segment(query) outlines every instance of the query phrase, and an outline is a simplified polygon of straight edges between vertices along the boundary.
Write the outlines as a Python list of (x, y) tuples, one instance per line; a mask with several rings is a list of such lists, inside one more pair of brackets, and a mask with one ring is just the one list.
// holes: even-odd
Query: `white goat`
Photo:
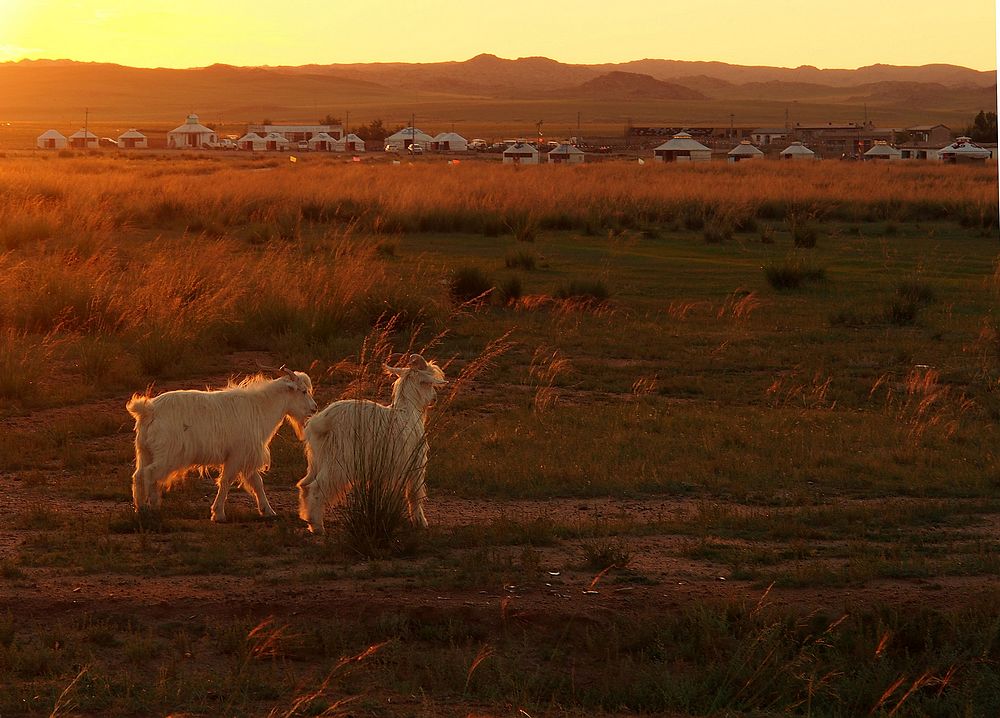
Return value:
[(136, 465), (132, 486), (135, 509), (159, 508), (162, 490), (182, 479), (190, 469), (220, 468), (217, 495), (211, 507), (212, 521), (226, 521), (225, 506), (230, 486), (238, 479), (245, 490), (256, 498), (258, 510), (262, 516), (275, 516), (265, 494), (261, 473), (270, 467), (269, 444), (283, 421), (287, 419), (301, 440), (304, 421), (317, 410), (311, 381), (307, 374), (283, 369), (285, 376), (271, 380), (259, 375), (220, 390), (206, 391), (191, 390), (169, 391), (154, 398), (135, 394), (127, 404), (127, 410), (136, 420)]
[(406, 367), (385, 367), (386, 372), (398, 376), (392, 387), (392, 403), (388, 406), (365, 400), (344, 400), (333, 403), (310, 419), (305, 428), (306, 450), (308, 461), (308, 473), (299, 483), (299, 516), (309, 524), (310, 532), (324, 534), (323, 513), (328, 505), (339, 502), (354, 483), (365, 478), (402, 483), (411, 521), (423, 527), (428, 525), (422, 508), (426, 495), (425, 479), (428, 451), (425, 433), (425, 410), (434, 401), (436, 388), (446, 384), (442, 370), (433, 362), (427, 362), (419, 355), (413, 355)]

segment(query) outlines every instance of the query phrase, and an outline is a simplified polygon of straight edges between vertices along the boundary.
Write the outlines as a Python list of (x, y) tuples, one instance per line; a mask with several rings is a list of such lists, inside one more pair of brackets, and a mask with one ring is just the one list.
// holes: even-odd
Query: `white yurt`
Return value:
[(504, 150), (502, 162), (505, 164), (539, 164), (539, 151), (532, 145), (520, 142), (511, 145)]
[(879, 140), (867, 151), (863, 155), (862, 159), (865, 161), (896, 161), (902, 159), (902, 152), (885, 141)]
[(761, 150), (752, 144), (751, 140), (742, 140), (739, 144), (727, 153), (727, 160), (732, 163), (749, 160), (756, 160), (763, 159), (765, 156)]
[(282, 151), (290, 149), (291, 143), (284, 136), (276, 132), (270, 132), (263, 138), (265, 146), (264, 149), (268, 151)]
[(795, 140), (779, 154), (781, 160), (815, 160), (817, 157), (814, 152), (800, 142)]
[(326, 132), (319, 132), (311, 137), (307, 142), (310, 151), (324, 151), (328, 152), (334, 150), (336, 145), (339, 141)]
[(953, 163), (983, 163), (992, 157), (991, 151), (973, 142), (970, 137), (963, 136), (957, 138), (954, 143), (938, 150), (938, 157), (942, 162)]
[(424, 149), (428, 148), (433, 140), (431, 136), (416, 128), (410, 127), (406, 127), (387, 137), (385, 141), (386, 145), (394, 145), (402, 150), (406, 150), (410, 145), (415, 144)]
[(582, 164), (585, 159), (585, 153), (574, 145), (566, 143), (562, 143), (551, 150), (548, 154), (548, 163)]
[(242, 150), (261, 151), (265, 149), (265, 142), (264, 138), (254, 132), (250, 132), (239, 138), (236, 142), (238, 149)]
[(465, 138), (458, 134), (453, 132), (441, 133), (433, 138), (430, 147), (433, 151), (452, 152), (464, 152), (468, 150), (468, 142)]
[(38, 148), (47, 149), (61, 149), (66, 147), (68, 143), (67, 138), (55, 129), (49, 129), (37, 137), (36, 144)]
[(82, 129), (71, 135), (68, 139), (69, 146), (75, 148), (98, 148), (98, 139), (95, 134), (87, 130)]
[(207, 145), (214, 145), (217, 141), (217, 134), (212, 129), (200, 124), (197, 114), (189, 114), (184, 124), (169, 132), (167, 136), (167, 148), (182, 149), (199, 149)]
[(344, 152), (357, 153), (366, 151), (365, 141), (361, 139), (358, 135), (351, 133), (338, 140), (333, 150), (340, 152)]
[(117, 144), (119, 149), (148, 148), (148, 139), (144, 134), (133, 128), (131, 128), (120, 135), (117, 139)]
[(672, 139), (662, 144), (654, 149), (654, 159), (664, 162), (710, 161), (711, 157), (711, 149), (693, 139), (689, 133), (681, 132), (674, 135)]

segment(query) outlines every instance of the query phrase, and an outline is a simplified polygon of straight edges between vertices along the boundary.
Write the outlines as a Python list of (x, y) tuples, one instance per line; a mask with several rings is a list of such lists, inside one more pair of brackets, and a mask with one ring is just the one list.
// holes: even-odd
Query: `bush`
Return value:
[(705, 227), (703, 234), (704, 240), (707, 244), (719, 244), (732, 238), (732, 228), (727, 224), (717, 222), (713, 222)]
[(592, 301), (598, 303), (602, 303), (608, 300), (610, 296), (610, 291), (604, 283), (598, 280), (573, 280), (568, 284), (564, 285), (558, 289), (555, 295), (557, 299), (574, 299)]
[(613, 567), (620, 569), (624, 568), (631, 562), (631, 553), (627, 545), (620, 539), (606, 538), (587, 543), (582, 546), (587, 564), (592, 569), (604, 570)]
[(798, 248), (813, 248), (817, 245), (818, 232), (816, 228), (811, 224), (799, 222), (794, 224), (791, 230), (794, 246)]
[(535, 269), (537, 258), (533, 253), (525, 251), (519, 251), (506, 255), (505, 264), (506, 268), (519, 268), (530, 271)]
[(800, 288), (806, 281), (819, 281), (825, 279), (825, 270), (819, 268), (806, 265), (796, 258), (789, 258), (780, 263), (769, 264), (764, 267), (765, 276), (769, 284), (775, 289), (779, 290)]
[(928, 284), (916, 279), (902, 281), (896, 288), (895, 293), (896, 297), (900, 300), (918, 305), (926, 305), (934, 302), (936, 298), (936, 294), (933, 288)]
[(519, 300), (523, 295), (523, 288), (520, 276), (513, 276), (503, 281), (498, 288), (499, 298), (504, 305), (509, 305)]
[(914, 301), (896, 296), (891, 299), (885, 311), (885, 318), (891, 324), (898, 326), (911, 326), (916, 323), (920, 309), (920, 304)]
[(454, 271), (449, 281), (449, 294), (454, 302), (460, 304), (471, 302), (482, 302), (487, 301), (489, 294), (494, 288), (493, 284), (485, 273), (477, 267), (463, 267)]

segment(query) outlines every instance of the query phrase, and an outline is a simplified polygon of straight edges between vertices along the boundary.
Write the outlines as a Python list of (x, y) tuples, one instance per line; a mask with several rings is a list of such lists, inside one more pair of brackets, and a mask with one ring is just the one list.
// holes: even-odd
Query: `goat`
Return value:
[(190, 469), (222, 468), (217, 480), (218, 491), (211, 508), (211, 519), (216, 522), (226, 521), (225, 506), (230, 486), (238, 479), (244, 489), (255, 498), (260, 515), (270, 517), (276, 515), (265, 496), (261, 472), (270, 468), (269, 444), (284, 420), (288, 420), (299, 439), (303, 438), (303, 423), (317, 409), (310, 377), (302, 372), (293, 372), (283, 367), (284, 376), (269, 380), (261, 374), (219, 390), (182, 390), (166, 392), (156, 397), (133, 395), (126, 408), (136, 421), (136, 465), (132, 485), (135, 510), (160, 507), (162, 490), (181, 480)]
[(387, 406), (364, 400), (342, 400), (333, 403), (312, 417), (305, 427), (306, 452), (308, 460), (307, 474), (299, 483), (299, 517), (309, 524), (310, 532), (324, 534), (323, 514), (326, 507), (340, 501), (352, 485), (365, 477), (388, 482), (401, 482), (411, 522), (423, 527), (428, 525), (423, 508), (426, 497), (425, 479), (428, 451), (424, 428), (426, 408), (434, 401), (436, 388), (447, 384), (442, 370), (433, 362), (427, 362), (419, 355), (413, 355), (406, 367), (383, 366), (386, 372), (397, 377), (392, 388), (392, 403)]

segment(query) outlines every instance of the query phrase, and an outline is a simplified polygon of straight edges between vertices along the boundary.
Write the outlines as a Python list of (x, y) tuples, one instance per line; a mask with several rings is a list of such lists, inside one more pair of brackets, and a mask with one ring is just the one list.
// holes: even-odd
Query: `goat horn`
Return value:
[(254, 362), (258, 370), (262, 372), (270, 372), (275, 373), (281, 370), (261, 364), (260, 361), (255, 359)]
[(287, 366), (283, 364), (278, 371), (280, 371), (287, 375), (290, 378), (295, 379), (296, 377), (295, 372), (287, 368)]
[(409, 362), (409, 366), (420, 369), (425, 369), (427, 366), (427, 362), (422, 356), (418, 354), (411, 355)]

